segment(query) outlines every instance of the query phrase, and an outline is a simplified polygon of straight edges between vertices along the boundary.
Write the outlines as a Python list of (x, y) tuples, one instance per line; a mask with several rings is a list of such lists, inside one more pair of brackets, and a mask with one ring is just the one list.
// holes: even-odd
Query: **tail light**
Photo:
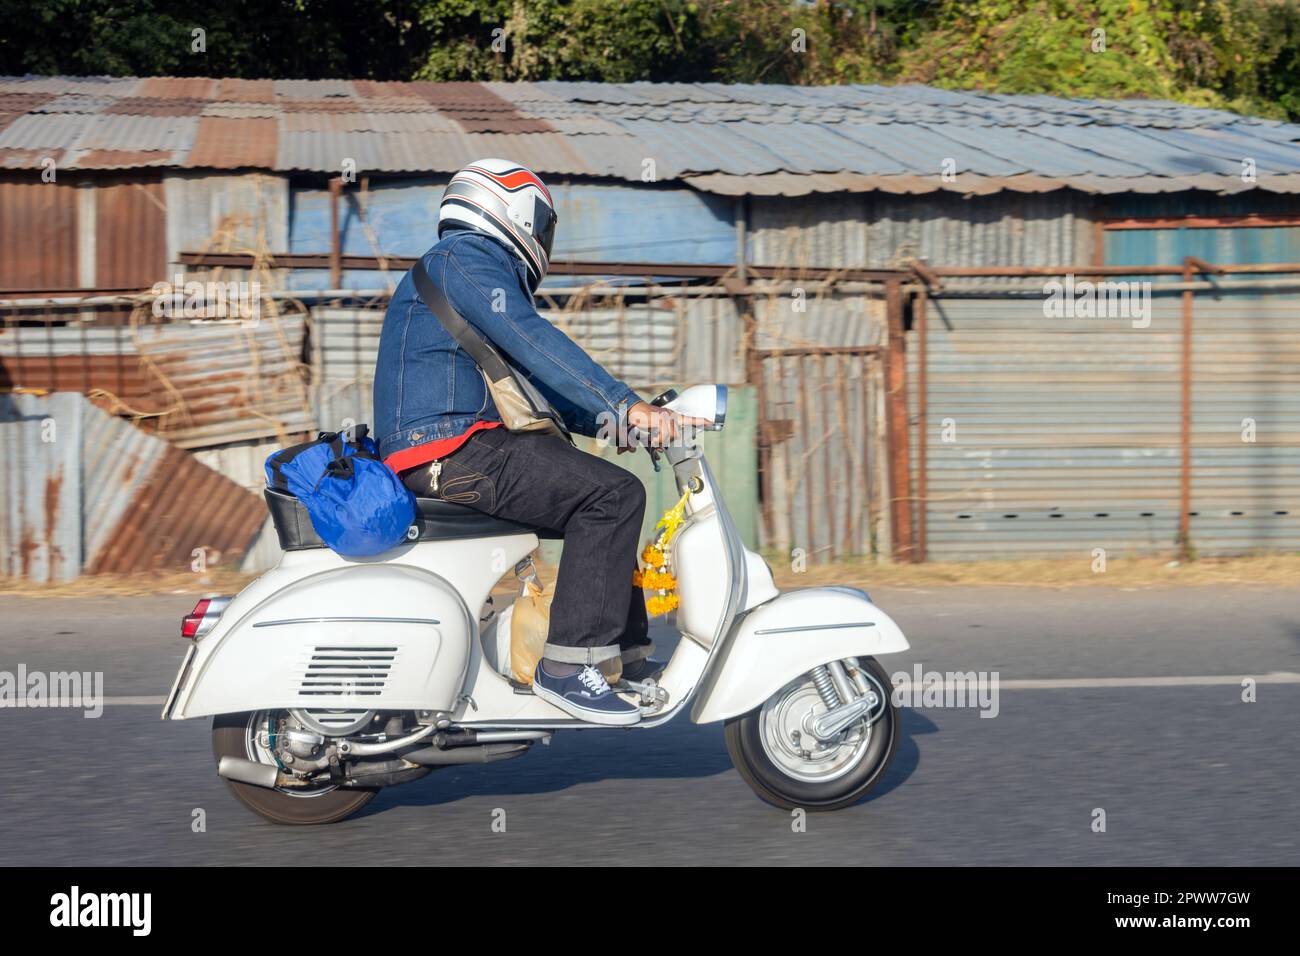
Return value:
[(221, 615), (232, 599), (229, 595), (228, 596), (206, 597), (199, 600), (192, 611), (182, 619), (181, 637), (197, 641), (211, 631), (216, 625)]

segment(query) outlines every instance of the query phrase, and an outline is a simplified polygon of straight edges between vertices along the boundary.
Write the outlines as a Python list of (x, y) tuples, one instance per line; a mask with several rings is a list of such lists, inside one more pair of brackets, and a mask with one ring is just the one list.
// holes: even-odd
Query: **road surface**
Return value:
[[(889, 671), (997, 671), (1002, 682), (996, 717), (982, 718), (977, 709), (910, 708), (904, 713), (902, 743), (885, 783), (865, 802), (834, 814), (811, 814), (799, 833), (789, 814), (759, 802), (731, 767), (720, 726), (694, 726), (684, 716), (653, 732), (601, 731), (562, 735), (515, 762), (438, 770), (420, 782), (382, 792), (357, 818), (324, 829), (285, 828), (263, 822), (237, 803), (214, 773), (207, 720), (162, 723), (157, 713), (184, 650), (177, 624), (195, 598), (178, 594), (146, 598), (0, 598), (0, 671), (103, 671), (108, 704), (97, 720), (73, 710), (0, 710), (4, 768), (0, 775), (0, 865), (259, 864), (763, 863), (792, 864), (1275, 865), (1300, 864), (1300, 592), (1218, 586), (1159, 590), (987, 588), (880, 591), (872, 596), (898, 619), (914, 650), (883, 661)], [(1241, 676), (1259, 678), (1255, 703), (1242, 702)], [(1105, 810), (1106, 832), (1093, 832), (1096, 809)], [(493, 832), (497, 810), (504, 810), (505, 832)], [(206, 829), (194, 832), (195, 810), (201, 810)]]

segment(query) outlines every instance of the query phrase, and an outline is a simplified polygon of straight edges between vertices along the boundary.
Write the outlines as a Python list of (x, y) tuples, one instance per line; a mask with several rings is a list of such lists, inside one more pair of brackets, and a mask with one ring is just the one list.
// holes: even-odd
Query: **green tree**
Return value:
[[(365, 0), (0, 0), (0, 73), (464, 80), (550, 80), (772, 83), (796, 84), (922, 82), (953, 88), (1069, 96), (1166, 98), (1275, 116), (1300, 117), (1300, 3), (1295, 0), (863, 0)], [(191, 51), (193, 29), (205, 30), (206, 53)]]

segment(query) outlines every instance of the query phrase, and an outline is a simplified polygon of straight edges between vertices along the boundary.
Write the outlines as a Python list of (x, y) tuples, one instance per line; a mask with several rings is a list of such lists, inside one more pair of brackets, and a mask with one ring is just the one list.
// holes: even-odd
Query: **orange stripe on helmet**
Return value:
[(487, 177), (498, 183), (507, 190), (512, 192), (532, 184), (546, 196), (548, 203), (555, 204), (547, 188), (537, 176), (528, 170), (521, 167), (504, 174), (497, 174), (478, 166), (467, 166), (464, 171), (471, 171)]

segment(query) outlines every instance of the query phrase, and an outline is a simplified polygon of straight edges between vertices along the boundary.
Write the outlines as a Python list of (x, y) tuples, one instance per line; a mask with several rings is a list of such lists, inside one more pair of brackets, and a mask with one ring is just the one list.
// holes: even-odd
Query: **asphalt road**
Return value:
[[(697, 726), (682, 718), (651, 732), (600, 731), (566, 735), (518, 760), (481, 767), (440, 769), (418, 783), (385, 791), (356, 818), (324, 829), (285, 828), (262, 822), (236, 802), (215, 774), (206, 720), (160, 723), (157, 704), (129, 701), (165, 695), (184, 649), (176, 630), (193, 597), (62, 599), (0, 597), (0, 671), (103, 670), (109, 704), (97, 720), (72, 710), (0, 710), (0, 865), (243, 864), (777, 863), (786, 864), (1279, 865), (1300, 863), (1300, 742), (1300, 591), (1224, 588), (1131, 591), (947, 588), (873, 593), (911, 637), (912, 652), (883, 660), (888, 670), (997, 671), (1004, 684), (995, 719), (971, 709), (906, 709), (903, 741), (887, 779), (867, 801), (843, 811), (808, 816), (806, 832), (793, 832), (791, 816), (758, 801), (731, 767), (719, 725)], [(1270, 675), (1253, 703), (1243, 703), (1236, 677)], [(1106, 833), (1092, 832), (1094, 808), (1106, 810)], [(206, 832), (192, 830), (195, 809), (204, 811)], [(505, 810), (506, 832), (491, 828), (497, 809)], [(1209, 684), (1167, 678), (1223, 677)]]

